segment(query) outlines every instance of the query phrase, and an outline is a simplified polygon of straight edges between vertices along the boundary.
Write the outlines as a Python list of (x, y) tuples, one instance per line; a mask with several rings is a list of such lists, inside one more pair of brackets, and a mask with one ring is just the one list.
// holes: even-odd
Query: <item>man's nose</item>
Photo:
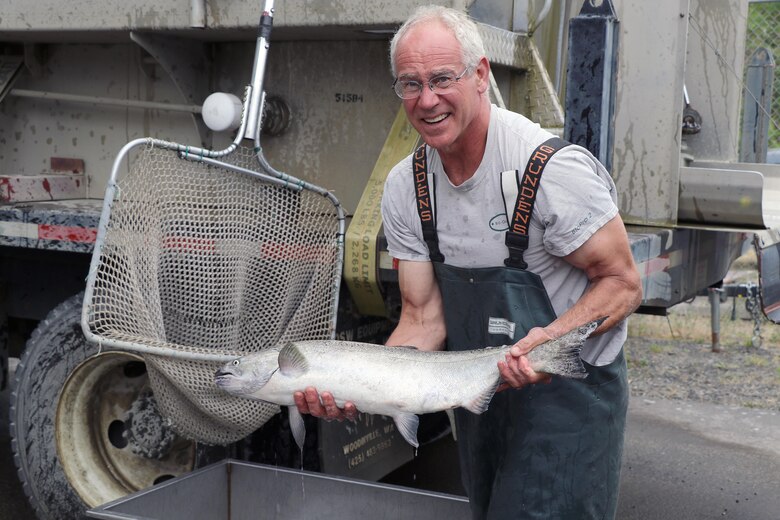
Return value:
[(436, 106), (439, 97), (437, 92), (431, 88), (429, 84), (424, 84), (419, 96), (418, 104), (424, 107)]

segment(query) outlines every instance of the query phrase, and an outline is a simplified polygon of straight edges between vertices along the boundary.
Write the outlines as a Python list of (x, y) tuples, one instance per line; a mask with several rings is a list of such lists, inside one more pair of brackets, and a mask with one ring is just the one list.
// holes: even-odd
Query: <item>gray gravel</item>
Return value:
[[(707, 297), (698, 297), (691, 302), (676, 305), (668, 310), (668, 317), (639, 315), (629, 317), (629, 338), (625, 346), (631, 395), (648, 400), (663, 399), (698, 402), (763, 410), (780, 411), (780, 326), (762, 318), (760, 324), (760, 338), (757, 342), (754, 318), (744, 298), (726, 298), (720, 305), (720, 352), (712, 352), (711, 308)], [(758, 279), (756, 255), (751, 251), (736, 261), (723, 282), (727, 284), (757, 284)]]
[(780, 410), (780, 349), (776, 346), (764, 346), (759, 349), (736, 345), (726, 345), (720, 353), (712, 353), (710, 344), (698, 344), (669, 340), (647, 339), (632, 337), (627, 341), (625, 348), (629, 370), (628, 374), (632, 396), (653, 399), (669, 399), (707, 402), (715, 404), (753, 408)]

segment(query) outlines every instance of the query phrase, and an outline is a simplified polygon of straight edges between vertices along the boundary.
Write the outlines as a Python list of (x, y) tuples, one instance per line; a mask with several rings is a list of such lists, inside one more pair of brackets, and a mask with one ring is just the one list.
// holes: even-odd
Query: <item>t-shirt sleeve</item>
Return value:
[(598, 230), (618, 214), (616, 187), (610, 175), (598, 161), (588, 152), (580, 147), (570, 146), (556, 154), (547, 166), (542, 176), (536, 207), (544, 225), (543, 239), (546, 250), (557, 256), (565, 256), (576, 250)]
[(400, 260), (423, 261), (429, 260), (429, 252), (427, 246), (422, 239), (422, 228), (416, 210), (414, 192), (414, 186), (411, 169), (411, 159), (407, 158), (392, 169), (385, 183), (381, 206), (384, 232), (389, 252), (392, 257)]

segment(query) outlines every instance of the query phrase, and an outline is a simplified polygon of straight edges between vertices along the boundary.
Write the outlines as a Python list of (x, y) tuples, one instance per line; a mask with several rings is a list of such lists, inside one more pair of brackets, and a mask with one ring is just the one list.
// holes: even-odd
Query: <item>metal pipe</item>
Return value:
[(191, 0), (190, 17), (190, 28), (206, 28), (206, 0)]
[(265, 0), (262, 14), (259, 26), (251, 82), (251, 90), (245, 115), (247, 119), (244, 138), (254, 141), (260, 133), (259, 122), (264, 94), (263, 85), (271, 31), (273, 23), (274, 0)]
[(708, 294), (711, 311), (711, 313), (712, 352), (721, 352), (720, 337), (720, 295), (722, 289), (714, 287), (710, 287), (708, 290)]
[(26, 98), (83, 103), (97, 105), (109, 105), (129, 108), (148, 109), (193, 113), (197, 114), (201, 113), (201, 106), (195, 105), (186, 105), (136, 100), (128, 100), (113, 98), (70, 94), (41, 91), (22, 89), (13, 89), (8, 93), (12, 96)]
[(566, 9), (566, 5), (564, 2), (560, 9), (556, 53), (555, 74), (555, 78), (554, 82), (559, 99), (563, 97), (561, 94), (563, 89), (563, 71), (564, 49), (565, 27)]
[(286, 178), (276, 177), (263, 173), (255, 171), (235, 165), (207, 157), (195, 158), (197, 157), (182, 155), (182, 158), (187, 160), (206, 163), (210, 165), (215, 166), (256, 178), (269, 183), (284, 187), (293, 191), (299, 192), (304, 190), (305, 182), (288, 176)]
[(775, 68), (775, 62), (771, 48), (758, 47), (753, 53), (747, 68), (744, 93), (742, 127), (739, 156), (741, 162), (760, 163), (766, 162), (768, 150), (768, 142), (770, 123), (773, 123), (771, 112), (773, 104), (773, 91)]
[(540, 11), (537, 16), (528, 27), (527, 32), (530, 36), (535, 31), (548, 15), (551, 9), (552, 4), (552, 0), (545, 0), (545, 3)]

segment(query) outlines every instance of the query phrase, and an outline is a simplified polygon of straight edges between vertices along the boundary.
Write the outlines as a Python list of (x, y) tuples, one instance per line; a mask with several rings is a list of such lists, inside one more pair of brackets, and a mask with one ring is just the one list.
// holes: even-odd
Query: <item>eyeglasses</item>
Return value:
[[(399, 98), (404, 99), (415, 99), (421, 95), (423, 88), (423, 82), (413, 79), (406, 79), (396, 78), (392, 85), (393, 89)], [(473, 68), (469, 65), (463, 72), (456, 76), (449, 74), (441, 74), (433, 77), (426, 82), (431, 91), (439, 90), (442, 91), (447, 89), (457, 82)]]

